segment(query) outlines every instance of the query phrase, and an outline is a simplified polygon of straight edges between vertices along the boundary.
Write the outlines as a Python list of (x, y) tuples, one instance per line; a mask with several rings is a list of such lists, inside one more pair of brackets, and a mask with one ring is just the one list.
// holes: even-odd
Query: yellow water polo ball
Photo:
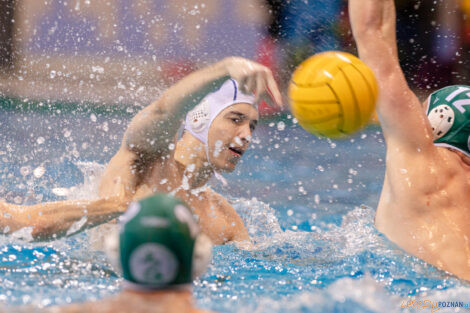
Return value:
[(292, 113), (304, 129), (313, 134), (333, 138), (342, 138), (352, 134), (368, 124), (375, 109), (378, 91), (376, 79), (371, 69), (358, 58), (351, 54), (338, 51), (329, 51), (314, 55), (301, 63), (294, 72), (291, 78), (288, 91)]

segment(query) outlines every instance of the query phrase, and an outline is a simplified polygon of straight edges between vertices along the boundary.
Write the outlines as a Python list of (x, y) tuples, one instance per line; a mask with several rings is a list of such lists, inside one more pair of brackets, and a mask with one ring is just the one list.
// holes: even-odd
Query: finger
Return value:
[(269, 91), (271, 96), (276, 104), (279, 108), (282, 108), (282, 97), (277, 85), (271, 73), (268, 73), (267, 77), (267, 81), (268, 91)]
[(244, 92), (248, 94), (250, 93), (253, 93), (255, 89), (256, 85), (256, 77), (254, 76), (249, 76), (247, 79), (246, 84), (246, 88), (247, 92)]
[(247, 82), (248, 78), (248, 76), (243, 76), (242, 78), (238, 79), (237, 80), (239, 88), (242, 93), (248, 93), (246, 89)]
[(263, 94), (266, 94), (266, 85), (265, 80), (261, 75), (257, 75), (256, 80), (255, 102), (257, 104), (259, 103), (263, 96)]

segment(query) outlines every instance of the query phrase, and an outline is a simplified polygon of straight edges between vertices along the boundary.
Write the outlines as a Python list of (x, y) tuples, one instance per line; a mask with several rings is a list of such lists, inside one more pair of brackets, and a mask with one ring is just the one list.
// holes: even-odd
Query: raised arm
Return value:
[[(38, 241), (54, 239), (62, 236), (69, 235), (100, 224), (104, 223), (117, 217), (126, 210), (128, 204), (120, 198), (116, 197), (88, 201), (84, 200), (71, 201), (62, 201), (26, 206), (15, 205), (0, 201), (0, 232), (9, 234), (26, 227), (31, 227), (33, 239)], [(75, 223), (77, 229), (70, 228)]]
[(237, 80), (243, 91), (248, 92), (255, 92), (257, 96), (265, 98), (269, 94), (277, 105), (281, 105), (281, 95), (269, 69), (257, 63), (241, 58), (231, 57), (192, 73), (184, 78), (164, 92), (161, 97), (136, 115), (132, 121), (124, 136), (123, 147), (134, 152), (153, 155), (167, 151), (169, 144), (173, 139), (181, 123), (181, 120), (188, 111), (203, 99), (203, 97), (213, 90), (217, 89), (225, 80), (231, 77)]
[(379, 97), (377, 105), (377, 110), (386, 141), (399, 140), (404, 144), (408, 143), (410, 148), (419, 148), (432, 147), (432, 133), (425, 113), (418, 98), (410, 88), (407, 83), (399, 63), (396, 39), (396, 16), (394, 0), (349, 0), (349, 14), (354, 37), (358, 48), (359, 56), (373, 71), (376, 76), (379, 87)]

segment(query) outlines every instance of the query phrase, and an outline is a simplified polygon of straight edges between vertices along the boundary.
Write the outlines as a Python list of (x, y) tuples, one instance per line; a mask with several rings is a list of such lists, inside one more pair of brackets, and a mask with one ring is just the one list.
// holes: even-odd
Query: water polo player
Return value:
[(353, 34), (356, 41), (360, 57), (375, 72), (379, 85), (379, 97), (377, 109), (387, 146), (386, 167), (385, 179), (376, 215), (376, 227), (391, 240), (410, 253), (438, 267), (470, 281), (470, 101), (470, 86), (451, 86), (434, 92), (423, 107), (415, 94), (410, 90), (399, 64), (395, 31), (395, 8), (393, 0), (349, 0), (349, 8)]
[[(108, 165), (102, 178), (99, 190), (100, 201), (104, 202), (108, 201), (127, 203), (133, 199), (138, 199), (159, 191), (171, 193), (184, 200), (198, 217), (201, 228), (217, 244), (233, 240), (241, 241), (249, 238), (242, 221), (228, 201), (220, 195), (205, 186), (207, 182), (214, 173), (232, 171), (248, 147), (254, 129), (258, 120), (256, 103), (262, 98), (276, 105), (281, 105), (281, 95), (269, 69), (257, 63), (241, 58), (231, 57), (190, 74), (165, 91), (160, 98), (140, 112), (134, 117), (125, 133), (121, 146)], [(47, 219), (40, 218), (27, 220), (25, 224), (34, 226), (33, 236), (45, 237), (55, 233), (60, 222), (60, 218), (50, 227), (52, 216)], [(29, 209), (40, 212), (51, 206), (58, 212), (64, 206), (74, 206), (74, 202), (67, 201), (44, 204), (22, 208), (26, 215)], [(79, 221), (83, 215), (92, 214), (94, 207), (92, 202), (80, 203), (80, 213), (68, 218)], [(123, 205), (116, 205), (115, 211), (111, 208), (99, 215), (102, 223), (117, 212), (121, 212)], [(180, 138), (176, 135), (185, 116), (185, 130)], [(97, 225), (96, 221), (82, 227)]]
[[(63, 306), (56, 306), (40, 312), (58, 312), (62, 313), (81, 312), (97, 312), (108, 313), (131, 312), (173, 312), (177, 313), (204, 312), (194, 308), (192, 298), (192, 283), (193, 279), (204, 273), (211, 258), (211, 241), (201, 232), (190, 211), (184, 203), (168, 195), (159, 194), (131, 203), (127, 211), (120, 219), (120, 233), (109, 234), (108, 239), (109, 244), (107, 252), (110, 258), (118, 267), (122, 273), (123, 279), (123, 290), (115, 296), (92, 302)], [(24, 308), (24, 312), (31, 312), (31, 308)]]

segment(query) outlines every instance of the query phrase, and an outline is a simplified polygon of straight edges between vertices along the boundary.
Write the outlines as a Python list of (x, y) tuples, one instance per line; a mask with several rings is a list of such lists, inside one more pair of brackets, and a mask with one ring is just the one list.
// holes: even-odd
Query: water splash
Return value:
[[(355, 208), (344, 215), (339, 224), (313, 220), (313, 231), (291, 231), (290, 227), (282, 228), (279, 222), (279, 210), (275, 210), (256, 198), (248, 199), (241, 198), (232, 200), (233, 205), (244, 221), (253, 240), (253, 245), (247, 250), (234, 245), (216, 246), (214, 250), (214, 259), (207, 274), (195, 282), (195, 294), (199, 305), (205, 308), (227, 312), (378, 312), (400, 312), (400, 305), (403, 299), (421, 299), (432, 294), (433, 299), (445, 298), (441, 290), (460, 290), (457, 294), (469, 294), (470, 288), (457, 279), (404, 252), (377, 231), (374, 225), (375, 210), (365, 206)], [(224, 299), (224, 301), (213, 301), (209, 299)]]

